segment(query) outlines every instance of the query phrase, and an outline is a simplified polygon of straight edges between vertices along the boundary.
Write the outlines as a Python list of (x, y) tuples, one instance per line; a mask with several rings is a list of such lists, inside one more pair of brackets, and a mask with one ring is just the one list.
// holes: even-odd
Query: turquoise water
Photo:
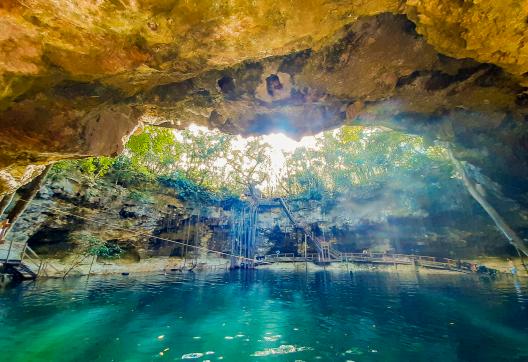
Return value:
[(179, 274), (167, 275), (102, 277), (87, 279), (54, 280), (22, 284), (16, 287), (0, 291), (0, 353), (4, 361), (172, 361), (186, 359), (192, 361), (528, 361), (528, 287), (510, 278), (493, 280), (472, 275), (404, 275), (370, 272), (283, 272), (258, 270), (213, 274)]

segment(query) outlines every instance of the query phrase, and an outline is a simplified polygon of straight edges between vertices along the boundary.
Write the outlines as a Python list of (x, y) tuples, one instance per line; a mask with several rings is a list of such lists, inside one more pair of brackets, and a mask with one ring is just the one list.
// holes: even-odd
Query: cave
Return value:
[[(0, 348), (14, 360), (144, 360), (157, 359), (244, 360), (282, 357), (297, 360), (436, 360), (527, 360), (526, 307), (528, 240), (528, 9), (525, 1), (403, 0), (228, 1), (126, 0), (76, 1), (6, 0), (0, 6), (0, 316), (7, 326), (0, 334)], [(67, 336), (80, 342), (69, 349)]]

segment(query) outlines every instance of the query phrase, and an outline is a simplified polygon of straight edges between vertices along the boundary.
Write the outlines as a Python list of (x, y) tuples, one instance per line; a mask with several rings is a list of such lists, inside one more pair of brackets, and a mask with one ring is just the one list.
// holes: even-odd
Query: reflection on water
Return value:
[(510, 278), (492, 280), (472, 275), (448, 275), (428, 276), (362, 272), (280, 272), (257, 270), (214, 274), (186, 274), (116, 277), (43, 281), (36, 284), (26, 284), (0, 291), (0, 353), (11, 361), (161, 361), (165, 360), (226, 361), (520, 361), (528, 361), (528, 309), (527, 284)]

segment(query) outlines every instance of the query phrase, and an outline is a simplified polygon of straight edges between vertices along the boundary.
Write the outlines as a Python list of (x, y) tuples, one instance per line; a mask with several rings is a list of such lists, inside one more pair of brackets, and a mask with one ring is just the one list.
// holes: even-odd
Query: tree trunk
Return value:
[(8, 213), (7, 218), (12, 226), (7, 230), (6, 233), (11, 229), (19, 217), (25, 210), (29, 204), (35, 197), (42, 186), (49, 171), (52, 165), (48, 165), (41, 174), (29, 183), (28, 187), (20, 192), (20, 199), (16, 203), (11, 211)]
[(470, 194), (481, 206), (487, 213), (494, 222), (498, 228), (505, 236), (508, 240), (510, 244), (514, 246), (519, 251), (528, 256), (528, 248), (523, 241), (499, 214), (493, 206), (487, 201), (485, 196), (478, 189), (477, 185), (471, 180), (469, 178), (465, 171), (464, 165), (459, 160), (455, 158), (449, 146), (447, 147), (447, 151), (455, 167), (460, 174), (464, 185)]
[(89, 269), (87, 277), (88, 275), (88, 279), (89, 278), (94, 264), (97, 258), (97, 255), (93, 255), (93, 256)]
[(63, 274), (63, 279), (65, 279), (70, 272), (80, 266), (83, 262), (88, 256), (88, 254), (81, 254), (76, 257), (68, 269), (66, 270), (64, 276)]

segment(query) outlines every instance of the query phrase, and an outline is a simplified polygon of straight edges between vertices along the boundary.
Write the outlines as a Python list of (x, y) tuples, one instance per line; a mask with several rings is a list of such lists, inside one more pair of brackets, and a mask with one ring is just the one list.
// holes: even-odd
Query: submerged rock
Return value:
[(199, 352), (192, 352), (194, 353), (190, 353), (182, 355), (181, 359), (183, 360), (186, 359), (196, 359), (200, 358), (204, 356), (204, 354)]
[(280, 355), (293, 353), (313, 350), (313, 348), (309, 347), (290, 345), (280, 345), (279, 347), (273, 348), (269, 348), (261, 351), (257, 351), (250, 356), (257, 357), (263, 357), (271, 355)]

